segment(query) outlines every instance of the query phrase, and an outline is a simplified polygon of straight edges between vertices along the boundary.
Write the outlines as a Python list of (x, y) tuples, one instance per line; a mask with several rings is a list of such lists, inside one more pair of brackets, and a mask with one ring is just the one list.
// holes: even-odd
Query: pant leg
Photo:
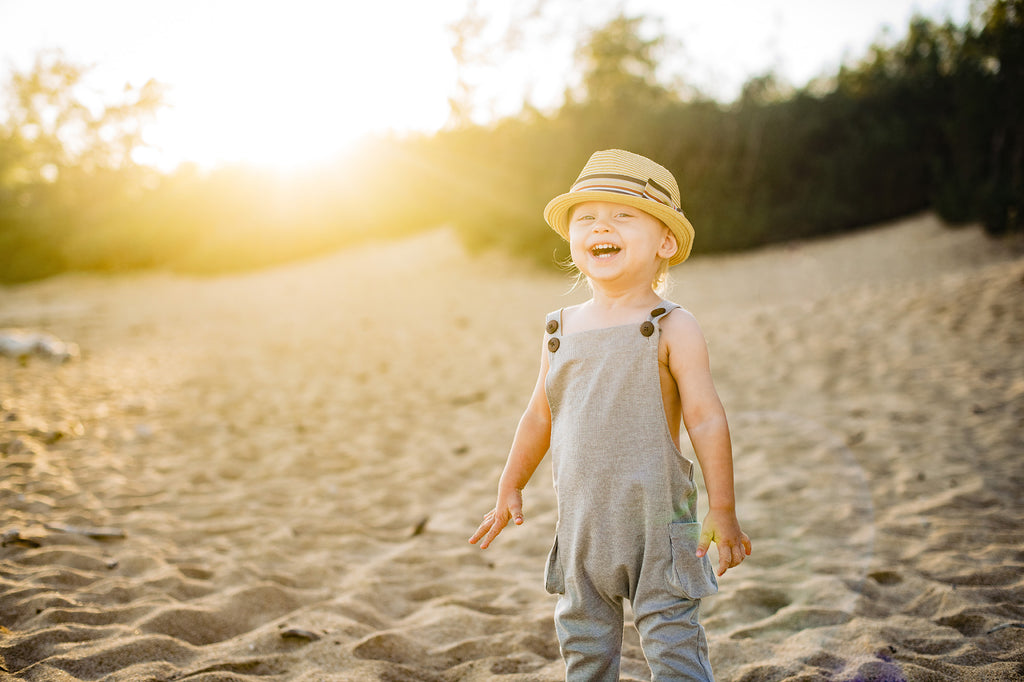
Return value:
[(621, 600), (608, 602), (594, 590), (584, 587), (583, 590), (569, 588), (558, 600), (555, 611), (555, 622), (561, 653), (566, 665), (566, 682), (613, 682), (618, 681), (623, 631), (623, 608)]
[(662, 682), (693, 681), (710, 682), (714, 679), (708, 655), (708, 645), (705, 632), (699, 621), (699, 610), (700, 600), (692, 600), (666, 595), (661, 603), (634, 603), (635, 620), (644, 653), (652, 672), (652, 682)]

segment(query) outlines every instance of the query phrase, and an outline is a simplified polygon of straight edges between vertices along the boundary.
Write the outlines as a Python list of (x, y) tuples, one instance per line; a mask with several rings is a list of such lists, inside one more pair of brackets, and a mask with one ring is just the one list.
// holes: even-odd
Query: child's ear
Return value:
[(665, 259), (672, 257), (678, 251), (678, 242), (673, 232), (666, 228), (664, 238), (658, 250), (658, 256)]

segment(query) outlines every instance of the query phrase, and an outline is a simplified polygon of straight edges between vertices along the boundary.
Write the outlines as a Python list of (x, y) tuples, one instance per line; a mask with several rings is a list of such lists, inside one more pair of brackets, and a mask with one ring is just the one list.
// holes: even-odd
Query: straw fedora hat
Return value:
[(608, 201), (627, 205), (640, 209), (662, 221), (674, 234), (678, 243), (678, 250), (669, 260), (669, 265), (680, 264), (690, 255), (695, 230), (680, 208), (680, 193), (674, 176), (664, 167), (643, 156), (622, 150), (612, 149), (594, 153), (569, 191), (552, 199), (544, 209), (544, 220), (567, 241), (569, 214), (574, 205), (589, 201)]

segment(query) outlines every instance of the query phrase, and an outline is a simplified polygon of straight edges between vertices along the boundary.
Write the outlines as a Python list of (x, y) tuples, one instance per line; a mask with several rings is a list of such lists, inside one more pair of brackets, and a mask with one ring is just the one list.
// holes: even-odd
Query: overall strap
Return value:
[(654, 333), (656, 323), (673, 310), (680, 307), (679, 305), (668, 301), (662, 300), (661, 304), (651, 310), (648, 321), (643, 322), (640, 326), (640, 331), (643, 336), (648, 337)]
[(547, 347), (549, 351), (556, 352), (560, 344), (560, 338), (562, 335), (562, 309), (551, 312), (547, 314), (545, 324), (545, 330), (547, 337)]

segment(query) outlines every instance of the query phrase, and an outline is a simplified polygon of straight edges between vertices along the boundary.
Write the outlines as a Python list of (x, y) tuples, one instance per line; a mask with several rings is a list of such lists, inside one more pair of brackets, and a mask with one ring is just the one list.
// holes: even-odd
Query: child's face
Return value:
[(676, 238), (663, 223), (646, 212), (627, 205), (609, 202), (596, 201), (577, 204), (570, 213), (569, 234), (570, 253), (574, 264), (593, 281), (633, 276), (652, 282), (660, 261), (674, 254), (677, 247)]

